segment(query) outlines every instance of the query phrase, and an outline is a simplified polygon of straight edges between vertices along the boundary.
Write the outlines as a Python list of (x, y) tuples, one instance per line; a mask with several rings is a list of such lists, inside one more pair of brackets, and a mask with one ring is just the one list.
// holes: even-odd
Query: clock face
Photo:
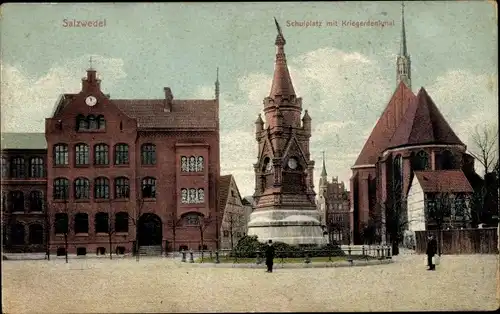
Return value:
[(267, 165), (266, 167), (266, 171), (271, 171), (272, 167), (273, 167), (272, 162), (271, 160)]
[(88, 106), (95, 106), (97, 102), (97, 101), (96, 97), (92, 96), (88, 96), (85, 101)]
[(291, 158), (288, 160), (288, 164), (289, 168), (294, 169), (296, 169), (298, 164), (296, 159), (292, 157), (293, 158)]

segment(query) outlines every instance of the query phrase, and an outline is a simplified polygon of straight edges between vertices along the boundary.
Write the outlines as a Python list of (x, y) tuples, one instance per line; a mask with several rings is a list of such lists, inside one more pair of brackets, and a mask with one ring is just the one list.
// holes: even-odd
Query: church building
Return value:
[[(415, 95), (412, 90), (411, 61), (407, 48), (403, 6), (400, 51), (396, 61), (397, 86), (389, 102), (368, 138), (352, 168), (352, 175), (350, 180), (351, 220), (354, 244), (359, 244), (367, 242), (363, 237), (364, 231), (373, 221), (379, 225), (378, 235), (382, 241), (400, 241), (401, 229), (408, 229), (406, 203), (409, 190), (416, 174), (419, 181), (430, 176), (441, 189), (433, 192), (447, 192), (446, 187), (458, 186), (465, 187), (459, 192), (470, 193), (468, 178), (475, 177), (473, 157), (466, 153), (466, 146), (457, 136), (441, 113), (431, 97), (423, 87)], [(452, 171), (454, 175), (440, 175), (441, 171)], [(419, 175), (418, 171), (424, 171), (427, 173)], [(447, 180), (441, 184), (438, 180)]]

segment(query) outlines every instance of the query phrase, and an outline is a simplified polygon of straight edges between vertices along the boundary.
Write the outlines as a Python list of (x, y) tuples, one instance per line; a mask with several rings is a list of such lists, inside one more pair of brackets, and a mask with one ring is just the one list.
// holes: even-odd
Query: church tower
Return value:
[(404, 17), (404, 3), (402, 3), (402, 19), (401, 34), (400, 51), (397, 58), (397, 86), (402, 81), (411, 91), (411, 62), (410, 57), (407, 51), (406, 37)]
[[(260, 241), (266, 241), (270, 239), (291, 244), (313, 244), (322, 243), (323, 239), (319, 222), (319, 215), (316, 209), (313, 179), (314, 161), (310, 160), (309, 145), (311, 134), (311, 118), (306, 109), (302, 118), (302, 99), (297, 97), (292, 82), (287, 65), (284, 49), (286, 42), (278, 22), (275, 20), (277, 35), (275, 42), (276, 48), (276, 54), (274, 74), (270, 92), (268, 97), (264, 98), (264, 119), (259, 115), (256, 122), (256, 139), (258, 143), (258, 152), (257, 161), (254, 165), (255, 177), (255, 209), (250, 218), (248, 234), (258, 236)], [(302, 233), (307, 230), (307, 235)]]

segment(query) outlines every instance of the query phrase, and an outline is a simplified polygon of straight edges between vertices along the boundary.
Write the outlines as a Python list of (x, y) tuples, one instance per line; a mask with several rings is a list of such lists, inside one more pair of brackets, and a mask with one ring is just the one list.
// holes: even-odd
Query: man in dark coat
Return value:
[(428, 265), (428, 270), (435, 270), (435, 265), (434, 265), (432, 260), (433, 258), (437, 253), (437, 242), (433, 235), (431, 235), (427, 244), (427, 250), (426, 250)]
[(275, 250), (271, 240), (269, 240), (268, 245), (265, 252), (266, 258), (267, 272), (272, 272), (274, 255), (275, 255)]

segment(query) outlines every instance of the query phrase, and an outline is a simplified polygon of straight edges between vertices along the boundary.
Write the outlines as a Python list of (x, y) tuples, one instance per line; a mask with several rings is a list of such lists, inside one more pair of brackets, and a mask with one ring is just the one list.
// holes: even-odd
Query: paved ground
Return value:
[(63, 260), (49, 261), (3, 261), (2, 266), (2, 297), (3, 313), (58, 313), (110, 312), (130, 313), (153, 312), (221, 312), (286, 311), (400, 311), (423, 310), (491, 310), (499, 308), (495, 297), (498, 263), (498, 255), (443, 256), (436, 272), (425, 271), (424, 255), (403, 255), (395, 258), (395, 262), (390, 264), (361, 267), (279, 269), (270, 275), (261, 269), (219, 268), (198, 267), (166, 258), (144, 258), (137, 262), (133, 259), (73, 259), (66, 265)]

